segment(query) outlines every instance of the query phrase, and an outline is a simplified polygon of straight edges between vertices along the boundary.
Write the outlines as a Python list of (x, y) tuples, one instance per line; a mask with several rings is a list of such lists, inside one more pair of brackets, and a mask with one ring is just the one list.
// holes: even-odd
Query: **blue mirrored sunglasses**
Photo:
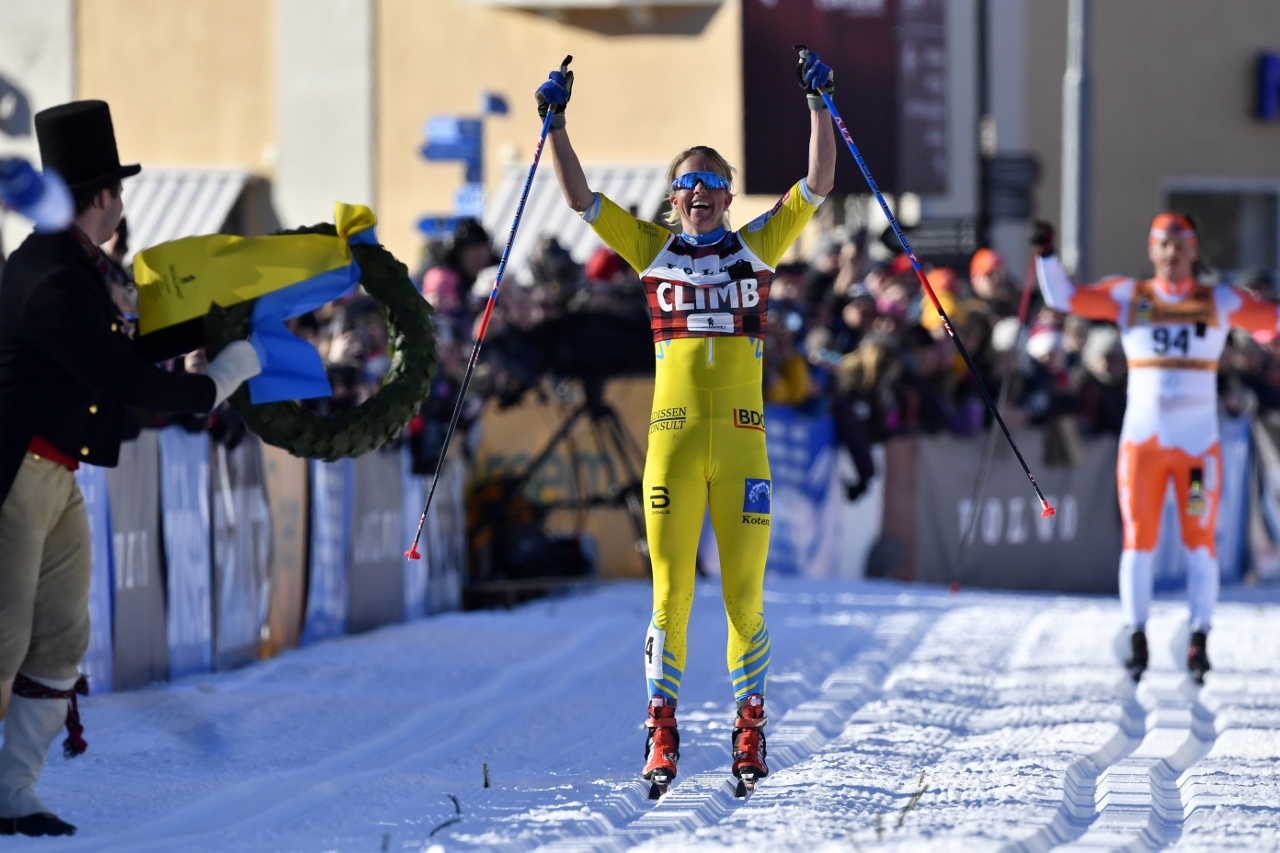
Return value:
[(679, 176), (671, 184), (671, 190), (693, 190), (699, 182), (703, 183), (704, 187), (709, 190), (729, 189), (730, 181), (726, 178), (716, 173), (708, 171), (692, 171)]

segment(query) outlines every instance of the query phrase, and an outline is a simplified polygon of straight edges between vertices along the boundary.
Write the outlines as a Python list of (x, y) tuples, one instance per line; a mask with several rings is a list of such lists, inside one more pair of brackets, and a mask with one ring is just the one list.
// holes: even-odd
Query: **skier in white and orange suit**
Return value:
[(1154, 560), (1167, 486), (1172, 478), (1177, 497), (1190, 607), (1189, 671), (1198, 683), (1209, 669), (1206, 640), (1218, 596), (1220, 573), (1214, 545), (1221, 479), (1217, 397), (1217, 365), (1231, 328), (1276, 330), (1277, 308), (1234, 286), (1201, 284), (1193, 273), (1200, 252), (1196, 228), (1188, 216), (1166, 212), (1154, 217), (1149, 233), (1148, 254), (1156, 273), (1151, 279), (1110, 278), (1090, 286), (1075, 286), (1069, 279), (1055, 254), (1052, 226), (1037, 222), (1031, 238), (1038, 255), (1036, 266), (1043, 298), (1051, 308), (1118, 325), (1129, 369), (1127, 400), (1117, 463), (1118, 493), (1124, 533), (1119, 579), (1122, 610), (1132, 637), (1126, 666), (1137, 681), (1149, 663), (1145, 627), (1152, 597)]

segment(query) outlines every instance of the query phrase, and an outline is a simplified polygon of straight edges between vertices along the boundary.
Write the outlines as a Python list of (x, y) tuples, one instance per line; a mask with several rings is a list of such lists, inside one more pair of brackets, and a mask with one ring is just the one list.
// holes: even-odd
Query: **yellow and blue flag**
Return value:
[(137, 254), (133, 263), (139, 303), (139, 334), (143, 335), (203, 317), (216, 304), (226, 307), (256, 298), (250, 324), (250, 341), (259, 356), (263, 372), (249, 380), (250, 398), (254, 404), (329, 396), (333, 393), (320, 355), (312, 345), (289, 332), (283, 321), (304, 314), (346, 294), (359, 283), (361, 272), (350, 251), (351, 243), (377, 244), (374, 213), (366, 206), (337, 203), (335, 207), (336, 236), (313, 234), (278, 235), (247, 238), (230, 235), (210, 235), (185, 238), (157, 245)]

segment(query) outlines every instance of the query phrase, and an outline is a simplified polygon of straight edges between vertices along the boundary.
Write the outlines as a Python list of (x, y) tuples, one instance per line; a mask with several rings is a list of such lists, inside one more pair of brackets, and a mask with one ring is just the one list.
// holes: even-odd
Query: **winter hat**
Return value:
[(1000, 254), (990, 248), (981, 248), (972, 256), (970, 266), (970, 278), (982, 275), (988, 275), (1005, 268), (1005, 263)]
[(1046, 357), (1061, 347), (1062, 335), (1061, 331), (1051, 327), (1039, 327), (1033, 330), (1026, 344), (1026, 352), (1032, 358), (1038, 360)]
[(995, 323), (991, 333), (991, 342), (993, 349), (999, 352), (1007, 352), (1015, 346), (1019, 332), (1020, 324), (1018, 318), (1010, 316), (1001, 319)]
[(425, 299), (439, 310), (446, 310), (457, 306), (459, 301), (459, 288), (461, 279), (457, 272), (447, 267), (438, 266), (428, 270), (424, 276), (422, 288), (422, 293)]
[(589, 282), (602, 281), (610, 281), (616, 276), (623, 271), (623, 260), (616, 252), (606, 246), (600, 246), (588, 260), (584, 270), (585, 279)]

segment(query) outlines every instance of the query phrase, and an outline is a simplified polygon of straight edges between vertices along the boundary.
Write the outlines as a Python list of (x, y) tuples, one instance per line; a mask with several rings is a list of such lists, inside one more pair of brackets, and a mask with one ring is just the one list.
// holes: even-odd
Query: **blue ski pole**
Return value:
[[(422, 559), (418, 546), (434, 493), (437, 487), (448, 450), (462, 411), (466, 394), (478, 360), (479, 354), (497, 297), (511, 250), (555, 111), (548, 108), (530, 167), (526, 178), (506, 245), (500, 260), (493, 285), (485, 307), (448, 429), (445, 435), (436, 468), (411, 547), (405, 554), (406, 558), (414, 560)], [(565, 72), (573, 56), (566, 56), (560, 70)]]
[(1052, 517), (1057, 511), (1048, 503), (1012, 437), (1008, 428), (980, 377), (970, 356), (962, 342), (955, 333), (950, 321), (926, 277), (916, 256), (911, 248), (836, 108), (829, 92), (823, 92), (822, 97), (839, 132), (847, 144), (868, 184), (911, 263), (920, 282), (942, 320), (944, 328), (954, 343), (973, 377), (987, 407), (1000, 427), (1028, 478), (1042, 507), (1041, 517)]

